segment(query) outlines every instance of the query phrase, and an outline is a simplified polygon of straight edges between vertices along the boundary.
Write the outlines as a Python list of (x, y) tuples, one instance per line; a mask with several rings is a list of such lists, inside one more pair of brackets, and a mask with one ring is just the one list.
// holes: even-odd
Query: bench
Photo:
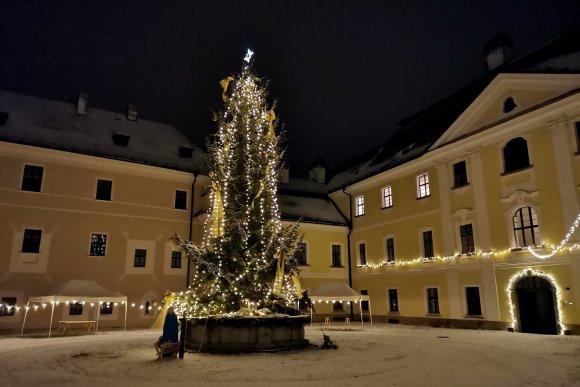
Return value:
[(176, 343), (170, 342), (161, 343), (157, 342), (153, 343), (157, 353), (157, 360), (161, 360), (164, 358), (174, 358), (177, 356), (180, 346), (180, 342), (174, 342)]
[(60, 332), (64, 335), (68, 331), (69, 331), (74, 327), (81, 327), (82, 331), (91, 332), (91, 331), (96, 332), (96, 320), (81, 320), (83, 321), (76, 320), (68, 321), (62, 320), (59, 321), (60, 327)]

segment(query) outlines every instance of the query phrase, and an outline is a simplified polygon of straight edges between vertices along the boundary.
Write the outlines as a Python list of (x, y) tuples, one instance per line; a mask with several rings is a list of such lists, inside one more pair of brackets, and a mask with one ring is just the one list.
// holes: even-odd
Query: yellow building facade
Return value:
[(567, 232), (577, 223), (578, 210), (580, 110), (579, 75), (515, 74), (500, 74), (490, 84), (422, 156), (344, 187), (330, 194), (346, 213), (352, 211), (351, 259), (352, 287), (357, 290), (366, 290), (371, 297), (373, 313), (382, 321), (499, 329), (507, 328), (525, 332), (550, 333), (578, 332), (580, 325), (580, 261), (576, 243), (580, 234)]

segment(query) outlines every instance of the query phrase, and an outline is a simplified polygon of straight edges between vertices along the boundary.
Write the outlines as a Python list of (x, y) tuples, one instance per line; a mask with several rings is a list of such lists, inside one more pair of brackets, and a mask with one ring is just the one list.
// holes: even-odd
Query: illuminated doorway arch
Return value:
[(553, 276), (546, 273), (527, 269), (516, 274), (510, 278), (507, 290), (510, 309), (511, 320), (511, 327), (515, 330), (526, 333), (562, 334), (566, 328), (562, 322), (562, 314), (560, 309), (561, 295), (559, 288)]

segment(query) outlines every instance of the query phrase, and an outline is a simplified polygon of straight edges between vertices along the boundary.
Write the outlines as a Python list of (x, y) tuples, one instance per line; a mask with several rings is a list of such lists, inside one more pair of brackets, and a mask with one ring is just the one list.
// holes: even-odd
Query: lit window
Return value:
[(364, 215), (365, 211), (364, 204), (364, 195), (363, 197), (362, 195), (355, 198), (355, 206), (356, 204), (355, 212), (355, 216), (360, 216)]
[(298, 243), (297, 248), (295, 252), (297, 263), (299, 265), (308, 265), (307, 254), (307, 248), (306, 244), (307, 243), (302, 242)]
[(428, 288), (427, 290), (428, 306), (428, 313), (433, 314), (438, 314), (440, 313), (439, 308), (438, 289), (436, 288)]
[(147, 250), (145, 249), (135, 249), (134, 258), (134, 267), (145, 267), (146, 265), (146, 256)]
[(335, 267), (340, 267), (342, 266), (341, 255), (341, 246), (339, 245), (333, 244), (332, 247), (332, 266)]
[(26, 229), (25, 228), (23, 241), (22, 246), (22, 253), (39, 253), (41, 240), (42, 230)]
[(40, 192), (42, 183), (43, 171), (43, 167), (30, 165), (25, 165), (22, 183), (21, 190), (25, 191)]
[(96, 199), (99, 200), (110, 201), (111, 199), (112, 185), (112, 181), (108, 180), (106, 180), (98, 179), (97, 184)]
[(172, 251), (171, 262), (171, 268), (181, 268), (182, 260), (182, 252), (180, 251)]
[(392, 189), (391, 186), (387, 186), (382, 189), (382, 194), (383, 192), (382, 199), (382, 204), (383, 208), (393, 207)]
[(524, 247), (536, 245), (540, 243), (540, 234), (537, 214), (532, 207), (522, 207), (515, 212), (513, 219), (513, 223), (516, 246), (519, 247)]
[(90, 255), (93, 256), (105, 256), (106, 251), (107, 235), (105, 234), (92, 234), (91, 236)]
[(470, 254), (475, 252), (474, 240), (473, 235), (473, 229), (471, 224), (467, 224), (465, 225), (461, 225), (460, 228), (461, 250), (461, 254)]
[(417, 176), (417, 192), (418, 198), (421, 198), (430, 196), (429, 175), (426, 173), (421, 175)]

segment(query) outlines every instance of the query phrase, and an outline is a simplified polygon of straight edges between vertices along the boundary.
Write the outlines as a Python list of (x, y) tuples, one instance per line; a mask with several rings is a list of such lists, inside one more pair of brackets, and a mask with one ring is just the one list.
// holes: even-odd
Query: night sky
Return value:
[(88, 92), (90, 106), (122, 112), (130, 102), (138, 105), (140, 117), (172, 124), (199, 144), (203, 144), (208, 134), (217, 130), (210, 111), (219, 109), (221, 101), (219, 81), (226, 76), (239, 71), (247, 46), (255, 51), (255, 72), (270, 80), (270, 95), (277, 100), (277, 113), (287, 129), (287, 154), (293, 174), (303, 173), (311, 162), (321, 156), (331, 169), (353, 157), (384, 143), (397, 127), (398, 121), (439, 100), (484, 74), (483, 46), (491, 36), (504, 32), (510, 33), (517, 56), (580, 24), (580, 0), (536, 1), (530, 0), (448, 1), (294, 1), (150, 1), (76, 0), (42, 1), (0, 0), (0, 88), (74, 103), (80, 90)]

